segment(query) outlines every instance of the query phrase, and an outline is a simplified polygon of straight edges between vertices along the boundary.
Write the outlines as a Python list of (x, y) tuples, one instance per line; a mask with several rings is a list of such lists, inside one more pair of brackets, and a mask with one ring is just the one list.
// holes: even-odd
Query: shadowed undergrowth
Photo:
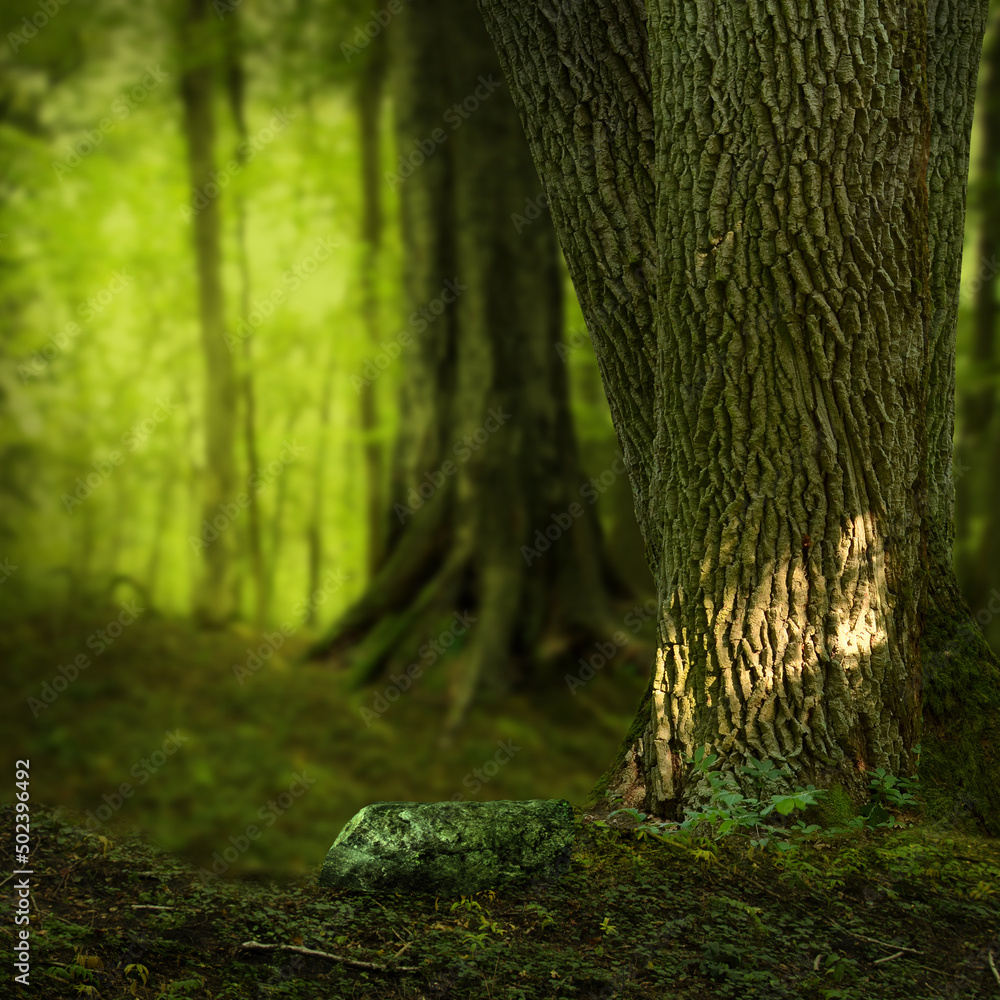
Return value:
[[(32, 759), (32, 799), (78, 810), (93, 832), (115, 834), (131, 827), (202, 868), (227, 851), (228, 873), (294, 873), (320, 861), (342, 826), (362, 806), (377, 800), (406, 800), (563, 798), (582, 802), (615, 751), (647, 680), (622, 655), (573, 692), (561, 680), (544, 691), (515, 693), (494, 706), (475, 708), (461, 737), (446, 751), (436, 745), (446, 707), (446, 676), (460, 645), (431, 665), (422, 661), (423, 676), (350, 692), (345, 672), (316, 664), (291, 665), (310, 638), (302, 631), (285, 640), (275, 628), (263, 636), (245, 628), (203, 634), (182, 623), (142, 615), (98, 654), (98, 635), (119, 613), (117, 605), (74, 620), (36, 615), (0, 629), (0, 649), (9, 695), (0, 704), (0, 718), (12, 753)], [(48, 705), (42, 694), (81, 653), (91, 661)], [(232, 840), (244, 838), (249, 825), (262, 830), (250, 849), (233, 856)], [(267, 635), (283, 640), (280, 649), (267, 651)]]

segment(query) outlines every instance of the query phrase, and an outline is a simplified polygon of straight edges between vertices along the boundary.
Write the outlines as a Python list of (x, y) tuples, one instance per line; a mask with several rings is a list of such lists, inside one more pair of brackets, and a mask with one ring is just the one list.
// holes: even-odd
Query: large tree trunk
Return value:
[[(866, 768), (912, 774), (924, 693), (930, 710), (923, 757), (939, 815), (963, 797), (993, 831), (999, 828), (994, 727), (942, 699), (951, 684), (968, 684), (972, 703), (1000, 708), (996, 665), (978, 636), (962, 670), (921, 671), (945, 622), (953, 631), (965, 620), (951, 570), (950, 418), (954, 387), (954, 303), (961, 252), (968, 137), (984, 5), (931, 4), (929, 45), (925, 6), (901, 1), (876, 8), (831, 0), (812, 18), (756, 1), (694, 6), (675, 0), (650, 2), (648, 45), (642, 4), (631, 0), (480, 2), (522, 116), (601, 365), (618, 435), (631, 450), (629, 469), (661, 608), (656, 670), (618, 755), (593, 792), (599, 809), (615, 794), (655, 815), (674, 817), (699, 796), (683, 758), (707, 745), (730, 774), (751, 755), (785, 763), (795, 784), (841, 785), (857, 804), (867, 798)], [(606, 306), (624, 287), (636, 298), (608, 319)], [(986, 744), (970, 745), (975, 727)]]
[(513, 219), (538, 192), (538, 182), (494, 53), (476, 10), (463, 0), (435, 0), (428, 9), (406, 13), (389, 40), (398, 47), (391, 60), (400, 163), (388, 180), (400, 189), (409, 323), (397, 344), (405, 370), (399, 434), (391, 470), (389, 515), (382, 561), (368, 589), (314, 653), (327, 654), (354, 646), (353, 679), (359, 686), (383, 672), (404, 672), (410, 664), (429, 666), (426, 643), (444, 633), (447, 647), (456, 611), (465, 616), (449, 680), (451, 705), (444, 738), (458, 729), (477, 694), (499, 695), (541, 668), (535, 652), (541, 645), (552, 661), (573, 641), (590, 642), (615, 630), (608, 607), (608, 569), (603, 558), (599, 525), (584, 485), (571, 426), (564, 367), (556, 350), (562, 327), (562, 291), (555, 236), (545, 217), (517, 231)]
[(184, 133), (187, 144), (192, 200), (192, 223), (198, 273), (198, 292), (202, 343), (205, 360), (204, 427), (205, 447), (202, 502), (202, 525), (198, 533), (204, 566), (195, 602), (196, 615), (204, 624), (218, 625), (229, 619), (234, 612), (232, 574), (235, 533), (227, 522), (224, 508), (234, 500), (236, 479), (234, 453), (236, 385), (233, 358), (226, 343), (220, 249), (220, 211), (218, 191), (213, 180), (215, 131), (213, 101), (214, 79), (212, 34), (214, 17), (207, 0), (191, 0), (181, 26), (182, 53), (186, 63), (180, 79)]

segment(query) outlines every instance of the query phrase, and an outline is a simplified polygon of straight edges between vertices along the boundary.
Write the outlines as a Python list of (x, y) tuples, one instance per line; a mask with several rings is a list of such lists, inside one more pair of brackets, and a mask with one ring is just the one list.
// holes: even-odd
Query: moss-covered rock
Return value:
[(573, 809), (566, 800), (489, 801), (485, 802), (378, 802), (362, 808), (344, 827), (326, 856), (318, 883), (331, 888), (380, 893), (397, 892), (442, 895), (468, 895), (487, 889), (501, 889), (514, 884), (568, 870), (567, 862), (575, 837)]

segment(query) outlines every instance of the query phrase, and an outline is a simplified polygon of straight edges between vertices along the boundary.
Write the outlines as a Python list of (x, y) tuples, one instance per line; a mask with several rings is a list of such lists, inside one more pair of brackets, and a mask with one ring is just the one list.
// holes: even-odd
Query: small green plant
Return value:
[[(782, 853), (796, 849), (795, 845), (776, 838), (775, 834), (788, 835), (788, 830), (768, 825), (765, 820), (770, 815), (786, 816), (816, 803), (825, 792), (810, 785), (787, 794), (772, 794), (766, 804), (761, 799), (744, 796), (730, 778), (712, 769), (719, 758), (701, 746), (686, 762), (705, 778), (711, 789), (710, 801), (699, 811), (689, 810), (686, 819), (679, 823), (644, 824), (647, 815), (633, 808), (613, 810), (607, 818), (622, 813), (633, 815), (638, 824), (630, 830), (640, 839), (649, 836), (669, 842), (676, 838), (701, 860), (709, 860), (715, 856), (711, 844), (739, 828), (753, 828), (756, 836), (751, 838), (751, 850), (771, 847)], [(761, 761), (749, 756), (748, 764), (740, 768), (757, 786), (759, 794), (763, 795), (764, 787), (790, 775), (786, 769), (776, 767), (771, 760)], [(819, 827), (802, 825), (801, 820), (797, 830), (810, 834)], [(697, 837), (698, 830), (707, 828), (711, 837)], [(596, 821), (595, 826), (607, 828), (607, 823)], [(765, 834), (761, 829), (762, 825), (769, 831)], [(673, 834), (673, 838), (667, 838), (666, 832)]]
[(146, 966), (136, 963), (126, 965), (124, 972), (124, 976), (130, 985), (130, 991), (134, 997), (137, 995), (139, 986), (145, 986), (147, 982), (149, 974), (149, 970)]
[(196, 974), (193, 978), (170, 981), (157, 995), (157, 1000), (192, 1000), (188, 993), (202, 989), (206, 981), (204, 977)]
[[(653, 838), (685, 849), (700, 861), (718, 860), (713, 844), (737, 829), (754, 829), (750, 841), (750, 854), (769, 848), (781, 854), (791, 854), (799, 848), (797, 844), (784, 838), (792, 834), (809, 835), (823, 829), (817, 824), (807, 824), (800, 820), (785, 828), (767, 822), (768, 817), (787, 817), (817, 803), (827, 792), (812, 785), (797, 788), (790, 793), (773, 793), (765, 800), (766, 786), (790, 777), (790, 772), (771, 761), (748, 757), (748, 764), (737, 768), (757, 786), (757, 797), (744, 796), (730, 777), (713, 769), (719, 756), (701, 746), (686, 762), (706, 780), (711, 790), (709, 802), (699, 810), (689, 810), (681, 823), (646, 823), (647, 814), (633, 808), (619, 808), (608, 814), (608, 819), (620, 814), (631, 815), (636, 822), (628, 831), (639, 840)], [(871, 773), (872, 802), (843, 827), (832, 828), (831, 833), (868, 827), (891, 827), (904, 825), (889, 811), (915, 807), (919, 778), (895, 777), (880, 768)], [(608, 823), (598, 820), (593, 825), (609, 833), (618, 833)], [(913, 749), (919, 760), (919, 744)], [(708, 830), (708, 836), (696, 834)], [(618, 795), (611, 802), (621, 801)]]
[[(896, 777), (886, 772), (884, 768), (880, 767), (870, 772), (869, 788), (872, 794), (870, 803), (859, 811), (870, 827), (901, 827), (907, 825), (892, 814), (894, 810), (915, 809), (920, 807), (916, 796), (919, 790), (919, 777), (910, 778), (905, 776)], [(913, 749), (919, 763), (921, 747), (918, 743)]]
[(533, 902), (526, 905), (525, 909), (534, 911), (541, 919), (540, 930), (544, 931), (547, 927), (556, 923), (555, 919), (547, 909), (541, 903)]
[(453, 903), (450, 907), (450, 912), (454, 912), (457, 908), (462, 907), (468, 912), (470, 912), (474, 909), (478, 911), (482, 909), (482, 905), (468, 897), (462, 896), (459, 902)]
[(476, 933), (467, 930), (462, 932), (467, 936), (467, 942), (473, 955), (477, 947), (484, 947), (487, 940), (487, 936), (486, 932)]
[[(66, 982), (70, 981), (81, 980), (85, 983), (91, 983), (95, 981), (95, 972), (78, 961), (64, 966), (50, 966), (45, 971), (46, 975)], [(76, 991), (80, 992), (78, 986)], [(78, 960), (82, 956), (77, 956)]]
[[(823, 972), (834, 984), (839, 984), (847, 977), (852, 977), (856, 971), (858, 965), (855, 960), (831, 953), (825, 959)], [(839, 989), (834, 995), (840, 994)]]

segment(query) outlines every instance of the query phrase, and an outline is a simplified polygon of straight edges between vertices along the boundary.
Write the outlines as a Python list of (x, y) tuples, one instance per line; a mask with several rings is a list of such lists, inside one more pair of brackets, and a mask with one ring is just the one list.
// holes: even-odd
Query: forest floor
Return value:
[[(214, 878), (134, 835), (120, 842), (86, 829), (64, 811), (32, 806), (30, 986), (15, 986), (7, 996), (57, 998), (263, 998), (540, 1000), (555, 998), (649, 1000), (739, 997), (872, 1000), (1000, 997), (1000, 843), (920, 829), (853, 831), (833, 837), (811, 836), (792, 856), (747, 855), (747, 842), (729, 835), (701, 860), (689, 851), (622, 832), (598, 832), (577, 809), (578, 835), (569, 871), (554, 880), (522, 889), (457, 898), (373, 896), (319, 888), (315, 871), (284, 879)], [(4, 868), (14, 871), (14, 810), (9, 804), (0, 809)], [(1, 926), (9, 955), (15, 927), (8, 916)]]
[[(68, 614), (56, 608), (17, 617), (0, 627), (7, 696), (0, 700), (0, 724), (12, 754), (30, 760), (30, 864), (14, 864), (14, 771), (0, 787), (1, 910), (4, 954), (13, 952), (19, 867), (30, 868), (30, 985), (1, 988), (10, 997), (162, 1000), (287, 997), (303, 1000), (551, 1000), (693, 1000), (746, 997), (863, 1000), (1000, 997), (1000, 843), (913, 823), (908, 827), (808, 835), (793, 854), (750, 853), (748, 838), (733, 834), (695, 852), (678, 839), (642, 840), (630, 829), (600, 830), (580, 808), (626, 730), (647, 681), (629, 663), (616, 661), (570, 692), (558, 669), (548, 690), (523, 692), (474, 710), (462, 744), (446, 752), (433, 747), (444, 705), (442, 660), (394, 699), (386, 685), (350, 692), (331, 665), (297, 663), (296, 654), (310, 639), (303, 629), (257, 668), (249, 654), (263, 639), (246, 629), (210, 634), (147, 612), (107, 643), (120, 607), (114, 604)], [(470, 898), (372, 897), (320, 888), (315, 878), (338, 830), (362, 805), (379, 800), (439, 801), (455, 798), (564, 798), (573, 803), (579, 827), (570, 869), (552, 882)], [(253, 844), (240, 844), (249, 820), (266, 828)], [(308, 776), (309, 794), (287, 794), (295, 775)], [(81, 654), (91, 663), (63, 684)], [(361, 709), (378, 713), (369, 726)]]

